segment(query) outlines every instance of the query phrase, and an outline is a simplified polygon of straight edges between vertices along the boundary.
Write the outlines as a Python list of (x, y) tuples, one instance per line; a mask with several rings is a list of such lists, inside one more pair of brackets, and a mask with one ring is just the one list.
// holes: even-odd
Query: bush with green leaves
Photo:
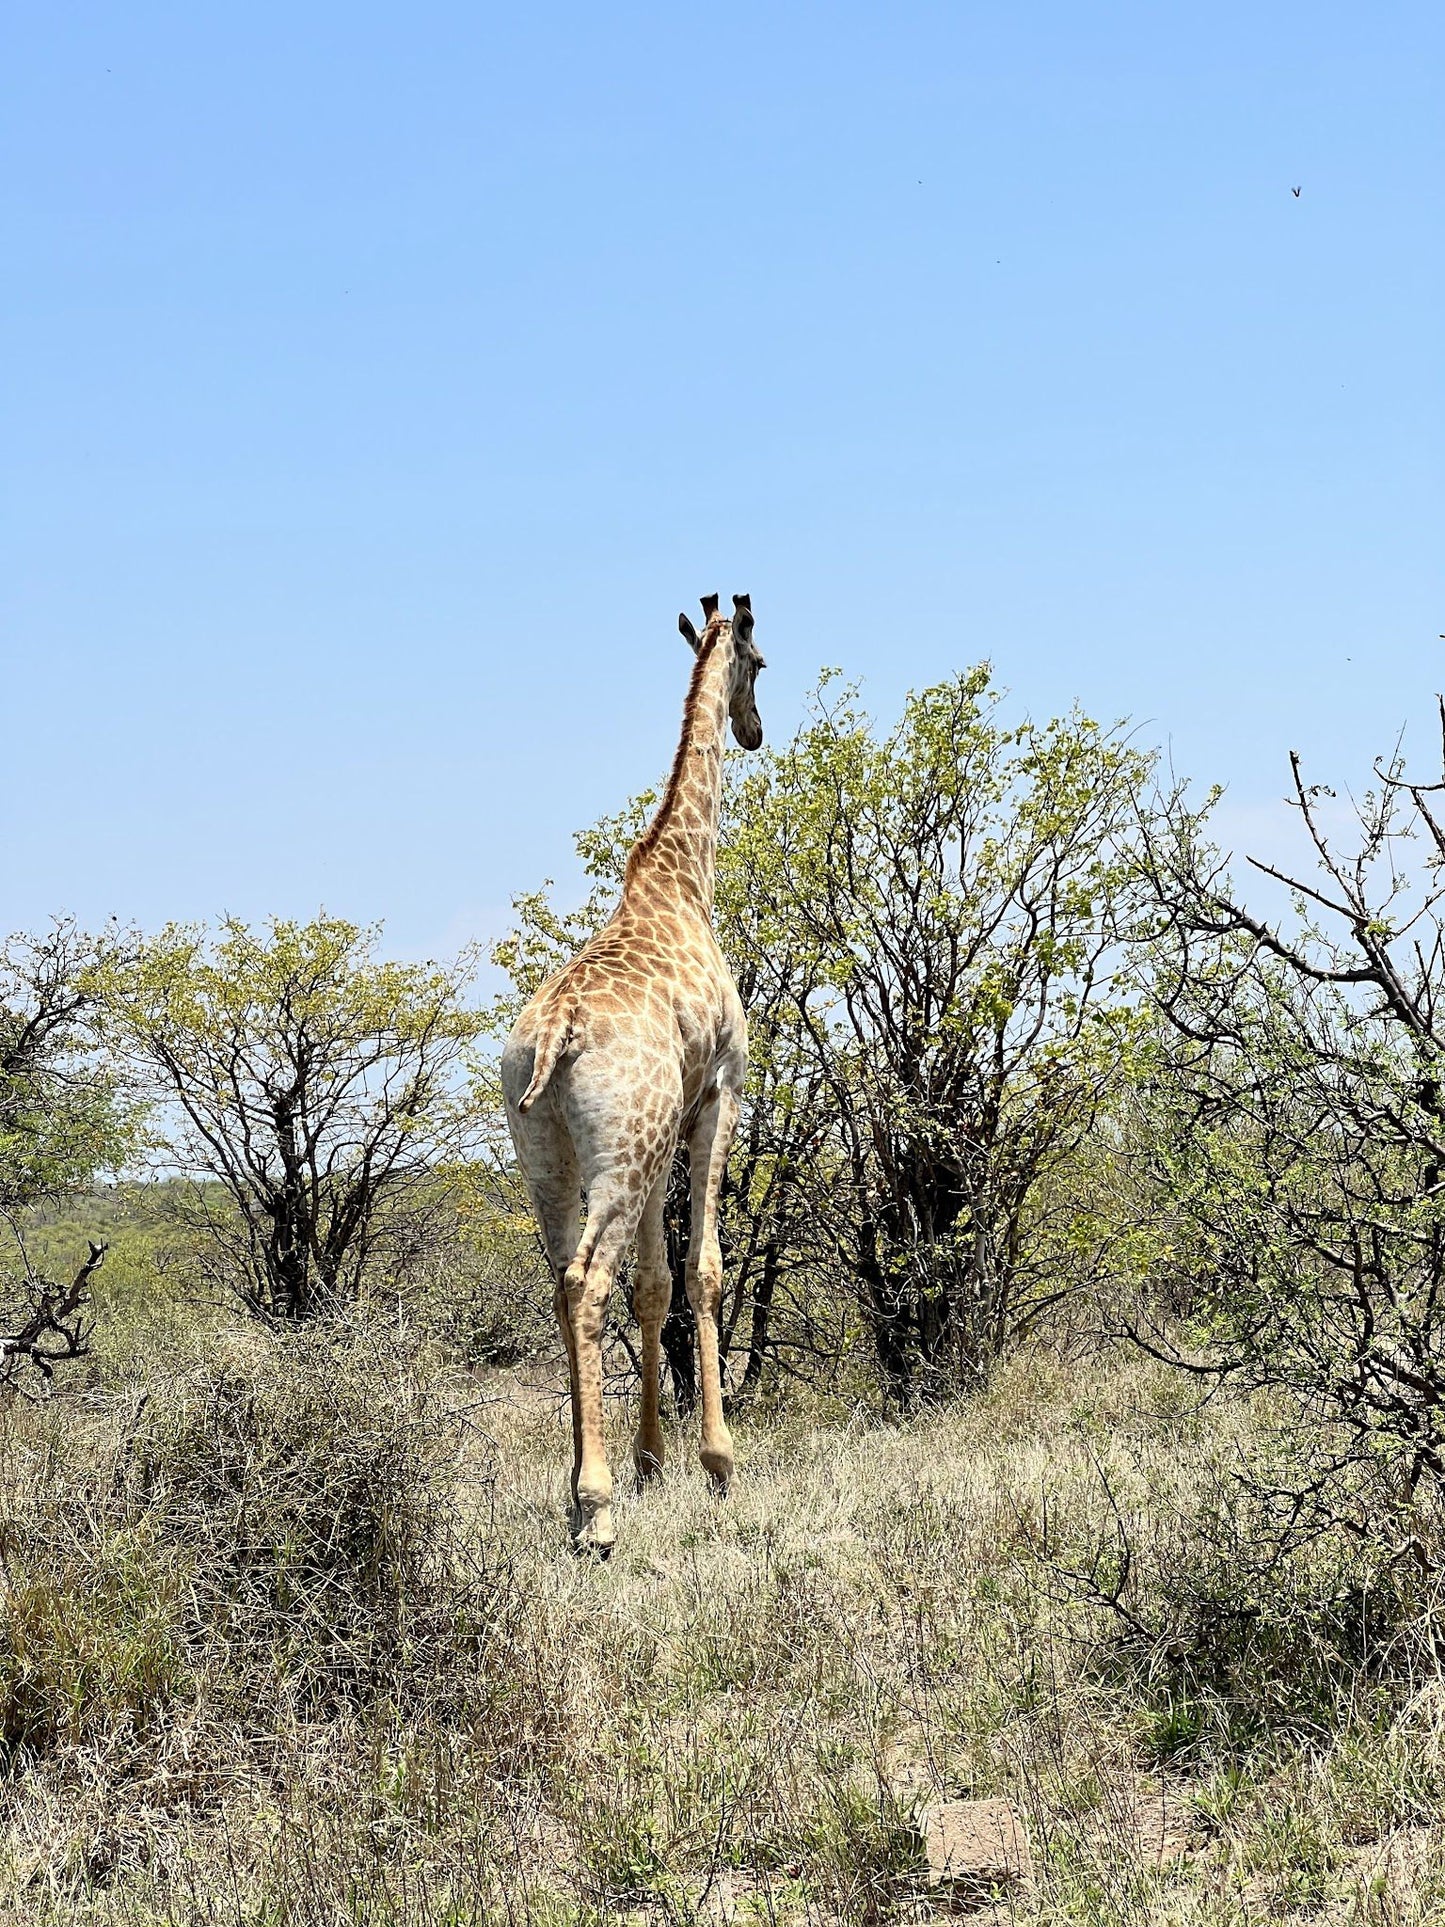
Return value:
[(90, 1281), (105, 1252), (95, 1244), (86, 1263), (61, 1270), (35, 1261), (29, 1237), (37, 1210), (79, 1198), (102, 1173), (115, 1172), (140, 1144), (142, 1112), (102, 1047), (98, 1033), (102, 979), (128, 955), (127, 941), (114, 929), (97, 938), (85, 935), (69, 919), (59, 919), (42, 936), (13, 936), (0, 945), (0, 1216), (5, 1232), (0, 1259), (0, 1395), (49, 1391), (57, 1363), (82, 1356), (88, 1348), (86, 1311)]
[(102, 978), (127, 957), (129, 945), (117, 932), (91, 937), (63, 918), (39, 936), (13, 935), (0, 944), (0, 1213), (9, 1218), (35, 1204), (72, 1196), (88, 1187), (100, 1173), (117, 1170), (135, 1147), (139, 1116), (113, 1065), (98, 1047), (97, 1026)]
[(1173, 836), (1152, 846), (1157, 892), (1167, 922), (1154, 989), (1164, 1023), (1150, 1073), (1139, 1081), (1134, 1141), (1152, 1182), (1153, 1273), (1181, 1326), (1134, 1335), (1184, 1368), (1267, 1392), (1274, 1400), (1285, 1448), (1275, 1455), (1272, 1492), (1280, 1533), (1307, 1535), (1340, 1520), (1363, 1541), (1388, 1538), (1398, 1554), (1438, 1563), (1445, 1473), (1445, 829), (1437, 810), (1441, 784), (1411, 781), (1397, 756), (1357, 802), (1353, 835), (1330, 829), (1323, 786), (1307, 785), (1294, 757), (1295, 800), (1317, 864), (1313, 878), (1297, 881), (1270, 865), (1257, 866), (1292, 893), (1293, 919), (1268, 922), (1244, 906), (1181, 802), (1174, 804)]

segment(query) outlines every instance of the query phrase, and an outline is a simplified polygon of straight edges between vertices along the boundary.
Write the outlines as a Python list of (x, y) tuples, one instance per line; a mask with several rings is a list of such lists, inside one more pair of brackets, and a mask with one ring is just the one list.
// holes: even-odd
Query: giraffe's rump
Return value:
[(575, 1007), (574, 999), (565, 998), (548, 1009), (540, 1028), (534, 1049), (533, 1070), (529, 1084), (517, 1103), (518, 1113), (527, 1114), (545, 1090), (571, 1039)]

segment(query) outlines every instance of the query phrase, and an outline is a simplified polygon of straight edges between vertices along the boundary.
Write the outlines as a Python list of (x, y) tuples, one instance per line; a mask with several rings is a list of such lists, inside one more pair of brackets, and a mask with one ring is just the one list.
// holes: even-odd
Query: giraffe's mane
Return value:
[(721, 634), (723, 618), (715, 613), (709, 620), (696, 654), (684, 706), (682, 725), (675, 754), (662, 796), (650, 822), (629, 853), (624, 876), (624, 890), (632, 881), (637, 867), (656, 845), (664, 828), (682, 778), (693, 724), (700, 699), (704, 673)]

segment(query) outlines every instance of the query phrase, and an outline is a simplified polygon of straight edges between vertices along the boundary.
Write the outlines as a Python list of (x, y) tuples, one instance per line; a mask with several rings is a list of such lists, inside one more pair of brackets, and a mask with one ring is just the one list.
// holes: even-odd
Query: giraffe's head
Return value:
[(757, 750), (763, 743), (763, 728), (757, 706), (755, 685), (758, 672), (767, 665), (753, 640), (754, 619), (748, 595), (734, 595), (734, 617), (725, 619), (719, 612), (719, 596), (712, 595), (701, 598), (706, 623), (701, 637), (685, 613), (679, 615), (679, 630), (697, 654), (716, 636), (719, 645), (730, 645), (730, 683), (728, 695), (729, 717), (736, 742), (746, 750)]

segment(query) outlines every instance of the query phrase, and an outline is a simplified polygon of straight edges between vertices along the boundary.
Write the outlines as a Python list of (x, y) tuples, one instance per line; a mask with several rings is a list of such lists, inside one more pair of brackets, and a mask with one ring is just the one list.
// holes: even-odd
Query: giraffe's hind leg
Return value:
[[(611, 1505), (613, 1485), (605, 1450), (602, 1385), (602, 1336), (610, 1291), (618, 1266), (637, 1235), (646, 1204), (667, 1169), (675, 1143), (681, 1095), (680, 1077), (670, 1059), (660, 1062), (640, 1095), (639, 1078), (648, 1068), (630, 1048), (619, 1058), (596, 1052), (583, 1056), (567, 1080), (563, 1102), (587, 1197), (588, 1221), (564, 1280), (575, 1346), (580, 1436), (580, 1468), (577, 1489), (578, 1544), (605, 1554), (615, 1539)], [(650, 1285), (655, 1286), (655, 1267), (644, 1266)], [(669, 1072), (677, 1089), (664, 1088)]]
[(638, 1189), (614, 1176), (604, 1176), (595, 1181), (588, 1196), (588, 1219), (576, 1254), (566, 1271), (563, 1288), (572, 1339), (574, 1410), (578, 1441), (578, 1473), (575, 1487), (574, 1540), (580, 1550), (591, 1550), (605, 1557), (616, 1540), (612, 1510), (613, 1481), (606, 1454), (603, 1407), (602, 1337), (613, 1278), (636, 1233), (641, 1212)]
[(565, 1284), (566, 1271), (576, 1251), (581, 1219), (581, 1189), (575, 1153), (569, 1135), (559, 1127), (545, 1130), (535, 1127), (517, 1136), (526, 1147), (519, 1160), (554, 1280), (553, 1306), (568, 1359), (573, 1458), (570, 1484), (574, 1512), (577, 1504), (577, 1488), (581, 1468), (582, 1448), (576, 1347)]

